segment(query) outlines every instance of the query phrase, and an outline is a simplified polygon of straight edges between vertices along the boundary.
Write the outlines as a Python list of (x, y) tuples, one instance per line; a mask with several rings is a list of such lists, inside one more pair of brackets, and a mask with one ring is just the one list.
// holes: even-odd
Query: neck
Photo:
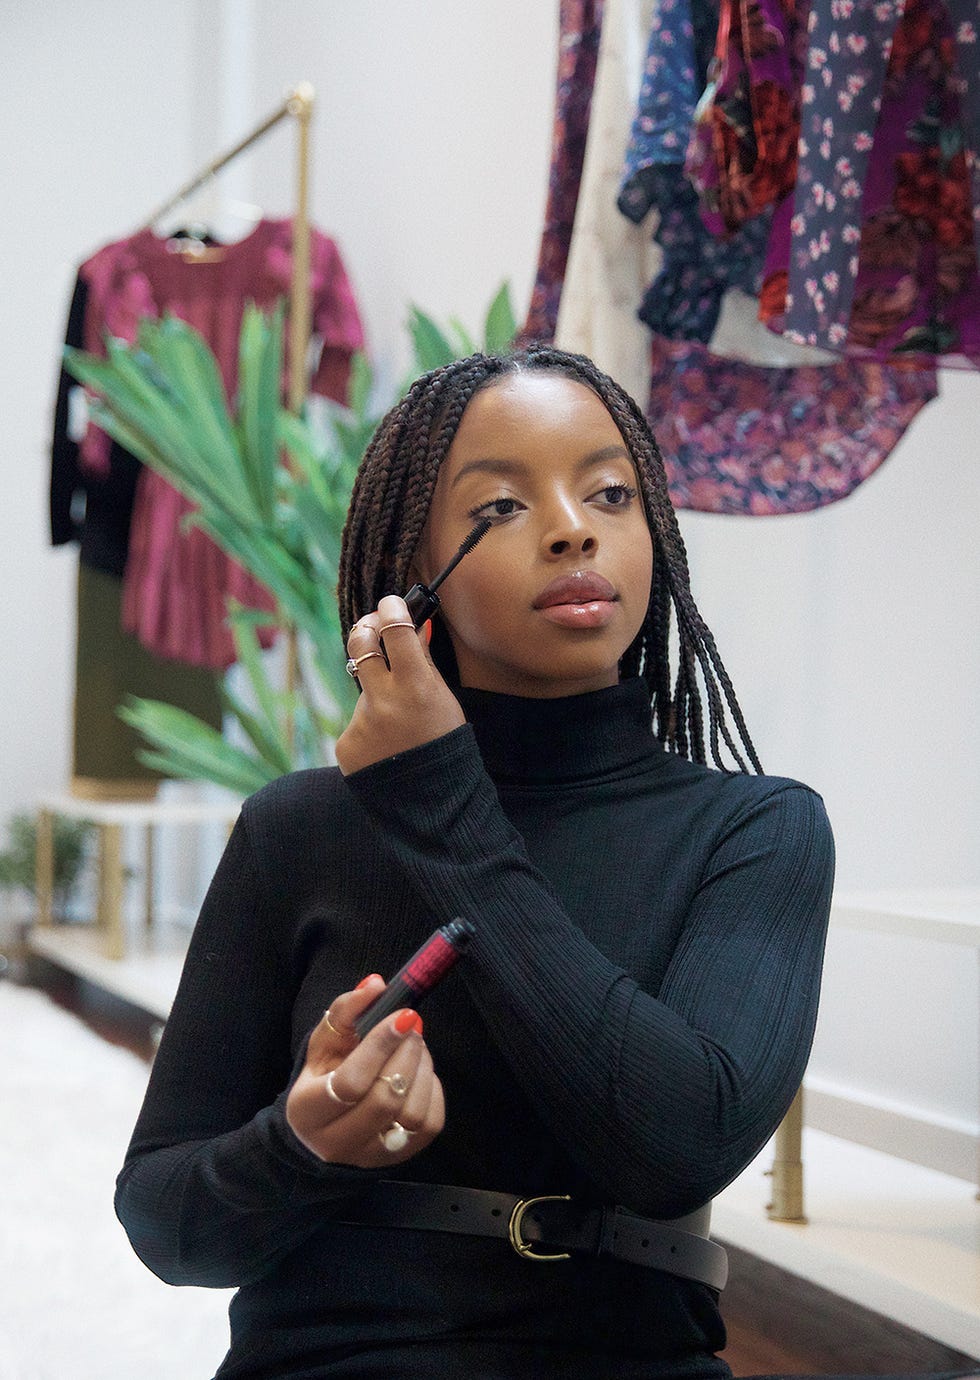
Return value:
[(457, 692), (466, 716), (473, 726), (484, 762), (491, 777), (499, 786), (571, 783), (634, 769), (663, 757), (663, 746), (653, 737), (648, 687), (638, 678), (578, 695), (549, 698), (537, 698), (507, 695), (479, 689), (461, 688)]

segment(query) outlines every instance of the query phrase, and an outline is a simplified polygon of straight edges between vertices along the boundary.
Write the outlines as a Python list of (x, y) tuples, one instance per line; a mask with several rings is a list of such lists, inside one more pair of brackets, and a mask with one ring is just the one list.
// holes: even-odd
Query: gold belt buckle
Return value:
[(534, 1242), (525, 1240), (522, 1234), (523, 1219), (527, 1211), (537, 1204), (547, 1201), (570, 1201), (570, 1195), (542, 1195), (519, 1200), (515, 1205), (509, 1220), (508, 1231), (509, 1241), (516, 1253), (524, 1259), (534, 1261), (552, 1262), (571, 1258), (567, 1252), (549, 1254), (534, 1252)]

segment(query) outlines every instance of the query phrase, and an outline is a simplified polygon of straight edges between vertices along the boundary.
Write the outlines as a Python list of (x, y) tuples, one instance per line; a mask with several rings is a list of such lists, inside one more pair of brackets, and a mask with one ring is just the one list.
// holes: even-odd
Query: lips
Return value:
[(533, 607), (537, 609), (551, 608), (560, 605), (584, 605), (596, 602), (613, 602), (617, 597), (614, 587), (605, 578), (590, 572), (575, 572), (569, 575), (562, 576), (551, 582), (533, 601)]

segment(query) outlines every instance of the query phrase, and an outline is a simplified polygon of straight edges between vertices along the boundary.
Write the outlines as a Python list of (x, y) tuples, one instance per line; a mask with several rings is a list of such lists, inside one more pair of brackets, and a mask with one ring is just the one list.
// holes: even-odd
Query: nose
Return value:
[(590, 520), (589, 510), (578, 501), (569, 497), (557, 500), (548, 514), (544, 542), (550, 555), (556, 557), (568, 554), (591, 554), (597, 547), (597, 538), (593, 524)]

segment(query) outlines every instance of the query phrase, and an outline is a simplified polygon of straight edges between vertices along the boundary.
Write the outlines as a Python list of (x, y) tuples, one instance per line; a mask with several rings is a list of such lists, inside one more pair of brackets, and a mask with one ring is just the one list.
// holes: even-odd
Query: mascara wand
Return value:
[(417, 630), (427, 621), (439, 607), (440, 601), (435, 591), (455, 568), (465, 555), (472, 551), (487, 533), (492, 525), (491, 518), (483, 517), (476, 524), (466, 537), (455, 554), (442, 572), (436, 576), (429, 586), (419, 582), (412, 586), (404, 597), (411, 617)]

